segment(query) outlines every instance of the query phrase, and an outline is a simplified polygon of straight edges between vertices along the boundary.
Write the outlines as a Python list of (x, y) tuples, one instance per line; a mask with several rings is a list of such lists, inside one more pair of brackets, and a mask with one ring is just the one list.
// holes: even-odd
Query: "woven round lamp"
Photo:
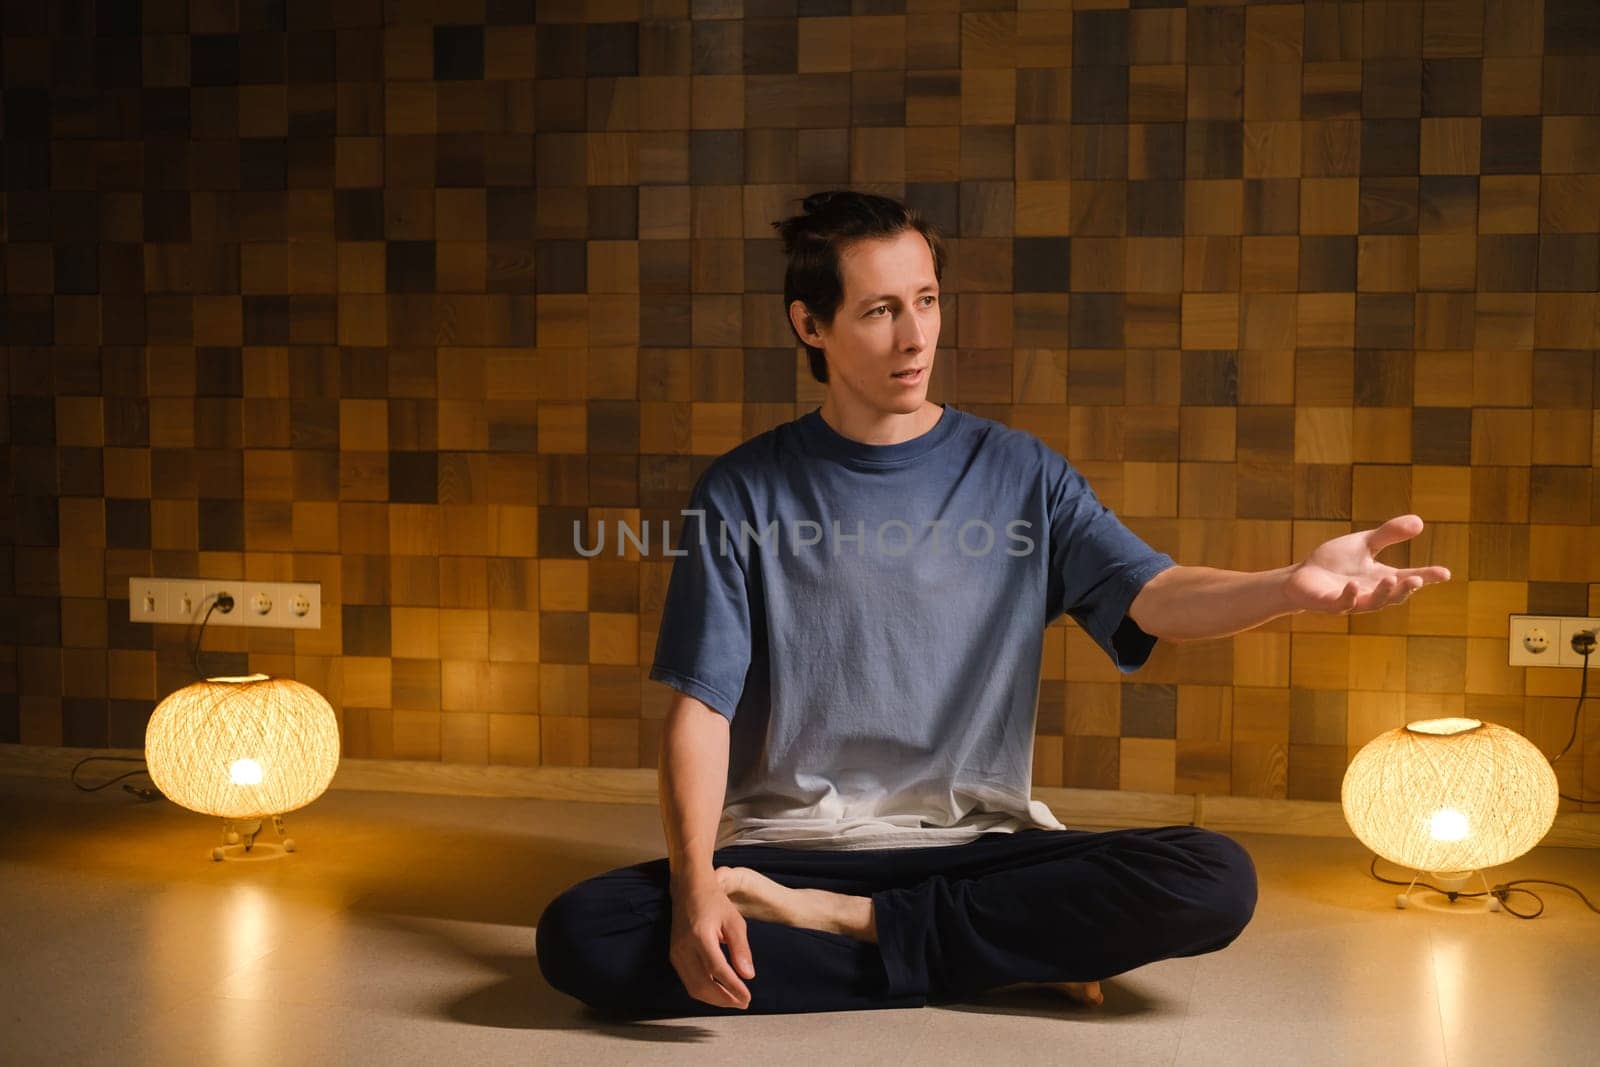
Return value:
[[(340, 750), (337, 719), (331, 706), (315, 689), (293, 680), (257, 674), (239, 677), (214, 677), (187, 686), (166, 697), (155, 709), (147, 726), (145, 750), (149, 775), (163, 794), (186, 809), (224, 818), (224, 839), (231, 847), (244, 837), (243, 851), (249, 852), (265, 818), (271, 818), (287, 852), (294, 850), (294, 841), (284, 836), (282, 815), (306, 805), (326, 791), (337, 768)], [(215, 848), (211, 857), (220, 860), (230, 853), (227, 848)]]
[[(1367, 743), (1349, 764), (1342, 783), (1341, 800), (1344, 816), (1358, 840), (1387, 861), (1432, 875), (1444, 890), (1458, 890), (1476, 872), (1514, 860), (1534, 847), (1551, 828), (1560, 794), (1554, 770), (1540, 750), (1515, 730), (1469, 718), (1452, 717), (1418, 721), (1385, 732)], [(1410, 887), (1396, 898), (1396, 907), (1405, 907)], [(1498, 900), (1489, 896), (1489, 910), (1498, 910)]]

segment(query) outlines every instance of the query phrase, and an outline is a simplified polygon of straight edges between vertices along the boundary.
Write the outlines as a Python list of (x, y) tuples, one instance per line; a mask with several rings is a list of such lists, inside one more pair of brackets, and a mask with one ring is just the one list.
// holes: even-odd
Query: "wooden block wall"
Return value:
[[(1136, 530), (1186, 563), (1253, 569), (1289, 564), (1323, 539), (1415, 509), (1430, 529), (1395, 560), (1448, 564), (1457, 581), (1376, 616), (1293, 618), (1225, 641), (1160, 647), (1146, 670), (1120, 678), (1074, 626), (1049, 631), (1037, 743), (1037, 784), (1334, 800), (1347, 759), (1375, 733), (1417, 717), (1467, 713), (1514, 727), (1554, 754), (1571, 730), (1577, 672), (1505, 667), (1505, 616), (1515, 611), (1600, 614), (1600, 19), (1591, 0), (1454, 0), (1173, 5), (1142, 0), (1010, 4), (863, 0), (249, 0), (5, 3), (0, 210), (8, 537), (1, 548), (0, 741), (137, 747), (154, 700), (188, 680), (184, 632), (127, 624), (126, 578), (143, 574), (320, 580), (327, 624), (318, 633), (208, 631), (211, 666), (291, 674), (323, 690), (339, 709), (348, 756), (536, 765), (654, 767), (669, 690), (645, 680), (671, 560), (654, 553), (584, 560), (571, 547), (573, 520), (652, 524), (674, 516), (709, 458), (820, 401), (781, 314), (782, 251), (768, 226), (808, 191), (842, 184), (906, 197), (952, 237), (933, 397), (1032, 431), (1071, 458)], [(1559, 771), (1565, 791), (1600, 795), (1600, 712), (1591, 709)]]

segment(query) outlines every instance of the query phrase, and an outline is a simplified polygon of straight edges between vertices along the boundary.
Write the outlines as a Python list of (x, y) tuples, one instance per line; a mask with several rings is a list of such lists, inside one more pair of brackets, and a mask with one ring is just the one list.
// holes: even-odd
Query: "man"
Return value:
[(662, 817), (670, 855), (592, 878), (557, 896), (537, 925), (538, 958), (547, 981), (606, 1014), (628, 1017), (909, 1007), (1016, 984), (1049, 983), (1081, 1002), (1101, 1003), (1100, 980), (1159, 959), (1214, 951), (1233, 941), (1254, 914), (1257, 880), (1248, 854), (1227, 836), (1187, 825), (1093, 833), (1066, 829), (1029, 791), (1044, 625), (1069, 613), (1125, 673), (1145, 663), (1156, 641), (1223, 637), (1297, 611), (1373, 611), (1450, 576), (1441, 566), (1396, 570), (1373, 557), (1422, 530), (1416, 515), (1328, 541), (1300, 563), (1257, 574), (1179, 565), (1124, 528), (1065, 459), (1031, 435), (926, 399), (939, 335), (943, 247), (935, 230), (896, 200), (845, 191), (808, 196), (801, 214), (778, 223), (789, 257), (784, 296), (790, 322), (826, 392), (821, 406), (716, 458), (695, 485), (649, 677), (677, 689), (661, 744)]

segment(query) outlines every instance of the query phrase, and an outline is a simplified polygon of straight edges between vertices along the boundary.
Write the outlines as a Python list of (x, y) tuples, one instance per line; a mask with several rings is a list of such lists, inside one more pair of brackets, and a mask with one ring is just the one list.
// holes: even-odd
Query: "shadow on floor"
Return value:
[[(689, 1044), (714, 1038), (717, 1032), (695, 1023), (691, 1017), (627, 1022), (608, 1019), (549, 986), (538, 972), (536, 960), (503, 959), (512, 971), (505, 979), (447, 1005), (443, 1014), (454, 1021), (493, 1028), (582, 1031), (642, 1042)], [(1170, 1004), (1141, 995), (1113, 980), (1101, 983), (1106, 1001), (1097, 1007), (1078, 1004), (1059, 991), (1046, 988), (997, 990), (960, 1002), (929, 1004), (930, 1009), (994, 1016), (1030, 1017), (1111, 1024), (1169, 1013)]]
[(617, 1021), (600, 1015), (574, 999), (550, 987), (538, 972), (536, 961), (530, 957), (524, 961), (532, 973), (513, 976), (449, 1004), (443, 1014), (455, 1022), (494, 1028), (534, 1030), (570, 1030), (650, 1043), (692, 1044), (715, 1039), (717, 1032), (688, 1020)]
[[(1112, 978), (1100, 982), (1105, 1002), (1094, 1006), (1082, 1004), (1071, 999), (1063, 991), (1045, 987), (1036, 987), (995, 990), (962, 1001), (930, 1005), (939, 1009), (974, 1014), (1020, 1016), (1044, 1018), (1069, 1018), (1080, 1022), (1115, 1021), (1135, 1017), (1144, 1018), (1167, 1013), (1168, 1003), (1146, 996)], [(1181, 1014), (1182, 1004), (1174, 1009)]]

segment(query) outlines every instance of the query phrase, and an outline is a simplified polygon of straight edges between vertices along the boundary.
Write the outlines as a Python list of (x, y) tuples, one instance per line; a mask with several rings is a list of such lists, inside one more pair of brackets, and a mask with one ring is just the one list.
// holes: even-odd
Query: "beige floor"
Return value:
[[(145, 803), (115, 788), (82, 794), (60, 780), (0, 778), (0, 1020), (0, 1062), (26, 1064), (632, 1064), (918, 1064), (922, 1063), (1540, 1065), (1600, 1063), (1600, 919), (1567, 890), (1535, 885), (1547, 903), (1544, 916), (1528, 922), (1424, 893), (1404, 912), (1391, 905), (1396, 889), (1370, 880), (1367, 852), (1354, 841), (1241, 834), (1262, 878), (1255, 921), (1223, 952), (1154, 964), (1107, 982), (1104, 1006), (1078, 1009), (1045, 990), (1007, 990), (961, 1006), (878, 1012), (663, 1020), (631, 1025), (607, 1024), (542, 981), (533, 953), (533, 926), (545, 903), (563, 887), (591, 874), (660, 854), (657, 810), (651, 807), (333, 792), (288, 820), (297, 854), (230, 864), (209, 861), (220, 824), (163, 802)], [(1600, 850), (1539, 849), (1491, 878), (1540, 877), (1575, 882), (1600, 904)]]

